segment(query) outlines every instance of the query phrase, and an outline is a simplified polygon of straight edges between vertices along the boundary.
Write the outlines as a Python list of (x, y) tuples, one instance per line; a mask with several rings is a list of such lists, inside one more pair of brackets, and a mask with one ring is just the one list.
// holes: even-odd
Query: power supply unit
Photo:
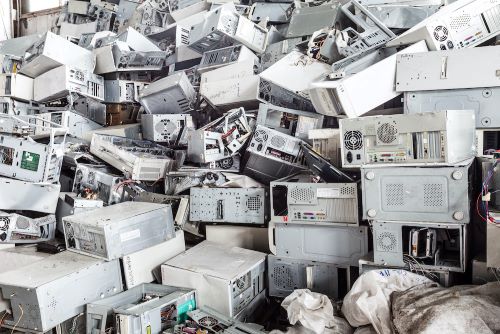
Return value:
[(256, 124), (264, 126), (285, 134), (299, 138), (305, 141), (309, 141), (309, 131), (315, 129), (320, 129), (323, 125), (323, 116), (316, 113), (306, 112), (298, 110), (280, 107), (265, 103), (260, 103), (257, 117)]
[(270, 221), (269, 226), (269, 239), (271, 252), (278, 257), (284, 257), (344, 265), (358, 266), (358, 260), (368, 252), (368, 227), (364, 226), (355, 227), (347, 226), (328, 226), (304, 224), (290, 224)]
[(306, 224), (315, 224), (329, 226), (334, 225), (359, 226), (359, 214), (358, 185), (355, 183), (323, 183), (317, 182), (316, 178), (309, 173), (303, 173), (275, 181), (270, 183), (271, 211), (271, 220), (280, 222)]
[(61, 136), (56, 136), (55, 134), (65, 133), (65, 130), (51, 128), (50, 141), (46, 144), (34, 141), (31, 137), (16, 137), (0, 135), (0, 175), (15, 178), (19, 180), (34, 182), (48, 182), (53, 183), (58, 181), (60, 175), (64, 149), (65, 135)]
[(326, 27), (332, 27), (334, 24), (341, 5), (340, 3), (329, 3), (318, 6), (312, 6), (300, 8), (296, 8), (292, 11), (289, 11), (289, 25), (285, 35), (286, 38), (309, 36), (311, 36), (314, 32)]
[(99, 47), (93, 50), (96, 56), (96, 61), (95, 74), (105, 74), (120, 71), (150, 71), (161, 70), (169, 52), (163, 51), (152, 51), (144, 52), (132, 50), (125, 42), (117, 41), (112, 44)]
[(139, 140), (135, 140), (122, 137), (94, 134), (91, 141), (90, 152), (110, 165), (127, 174), (128, 177), (134, 180), (156, 181), (164, 177), (165, 173), (171, 170), (174, 165), (174, 160), (168, 156), (172, 156), (172, 150), (149, 141)]
[(500, 87), (489, 87), (487, 88), (457, 89), (449, 90), (425, 91), (404, 92), (404, 111), (408, 114), (432, 111), (447, 110), (474, 110), (476, 115), (476, 129), (482, 129), (495, 128), (500, 127), (500, 117), (498, 117), (496, 107), (500, 102)]
[(106, 166), (95, 166), (88, 164), (78, 164), (77, 163), (72, 191), (84, 199), (101, 200), (107, 205), (119, 203), (126, 198), (123, 193), (123, 188), (118, 186), (125, 181), (125, 177), (123, 175), (119, 175), (110, 168)]
[[(428, 91), (452, 89), (478, 88), (487, 87), (496, 87), (500, 86), (494, 63), (500, 55), (500, 46), (488, 46), (486, 47), (439, 51), (401, 55), (397, 55), (396, 86), (396, 91), (400, 92), (415, 91)], [(473, 71), (463, 71), (464, 65), (473, 63), (475, 64)], [(500, 2), (499, 0), (498, 9), (500, 15)]]
[(228, 317), (234, 317), (245, 308), (264, 290), (265, 280), (266, 254), (254, 251), (206, 241), (191, 248), (162, 265), (162, 284), (196, 289), (199, 307), (209, 306)]
[(423, 113), (376, 116), (340, 120), (340, 128), (342, 139), (342, 167), (358, 167), (362, 165), (372, 165), (401, 163), (402, 164), (413, 164), (438, 163), (453, 164), (475, 156), (475, 113), (471, 110), (448, 110)]
[(171, 145), (188, 145), (187, 136), (188, 131), (196, 129), (193, 122), (192, 116), (188, 114), (143, 114), (141, 117), (141, 121), (144, 139), (161, 143), (167, 143)]
[(139, 94), (141, 90), (147, 87), (148, 83), (143, 82), (120, 80), (104, 80), (104, 93), (105, 91), (104, 101), (107, 103), (134, 103), (139, 102)]
[(257, 224), (264, 225), (268, 219), (268, 215), (267, 200), (269, 195), (265, 188), (200, 188), (194, 187), (190, 189), (190, 221), (196, 222), (197, 221), (217, 223), (250, 224)]
[(157, 284), (149, 284), (145, 283), (132, 288), (120, 293), (88, 304), (86, 312), (87, 334), (105, 334), (108, 328), (114, 327), (118, 333), (141, 334), (160, 334), (165, 330), (174, 326), (186, 320), (188, 312), (196, 309), (197, 304), (196, 299), (195, 290), (185, 289)]
[[(340, 265), (329, 263), (298, 259), (287, 257), (278, 257), (271, 254), (267, 258), (268, 284), (269, 296), (283, 298), (288, 297), (295, 289), (308, 289), (313, 292), (322, 293), (335, 300), (342, 297), (338, 294), (342, 290), (346, 292), (350, 289), (351, 271), (355, 269), (348, 265)], [(341, 286), (344, 281), (346, 286)]]
[(261, 182), (265, 183), (291, 175), (307, 168), (303, 163), (303, 155), (301, 145), (302, 140), (298, 138), (287, 135), (275, 130), (265, 127), (261, 125), (257, 125), (253, 136), (247, 148), (245, 156), (245, 165), (243, 173)]
[(212, 50), (204, 52), (199, 66), (197, 70), (200, 73), (202, 73), (233, 64), (238, 63), (249, 61), (254, 63), (258, 62), (257, 56), (249, 49), (245, 46), (240, 44), (223, 48)]
[(85, 311), (86, 304), (123, 291), (119, 264), (117, 260), (108, 262), (70, 252), (64, 251), (23, 267), (0, 274), (0, 286), (4, 300), (8, 300), (12, 313), (4, 319), (3, 325), (12, 326), (22, 331), (45, 333), (59, 324)]
[(175, 237), (166, 241), (151, 247), (146, 248), (122, 257), (120, 261), (121, 261), (123, 271), (124, 283), (127, 289), (134, 287), (143, 283), (150, 283), (154, 281), (160, 271), (160, 266), (166, 261), (178, 255), (186, 250), (184, 235), (184, 231), (180, 230), (175, 232)]
[(234, 4), (225, 4), (213, 10), (208, 12), (201, 23), (193, 25), (189, 34), (189, 47), (194, 50), (200, 53), (228, 46), (236, 42), (244, 45), (256, 53), (260, 53), (264, 52), (267, 44), (268, 34), (268, 30), (254, 23), (250, 20), (234, 11)]
[(56, 220), (55, 215), (52, 214), (39, 216), (39, 214), (35, 215), (31, 214), (29, 216), (18, 213), (8, 213), (0, 211), (0, 244), (5, 243), (21, 244), (30, 243), (35, 243), (54, 239), (56, 227)]
[(468, 223), (470, 218), (470, 203), (472, 199), (472, 191), (471, 187), (473, 174), (472, 159), (451, 166), (405, 167), (379, 167), (365, 166), (361, 168), (363, 196), (363, 219), (387, 221), (406, 220), (411, 221), (453, 223)]
[(66, 244), (66, 248), (71, 251), (94, 257), (105, 259), (109, 261), (158, 244), (175, 237), (173, 217), (170, 206), (151, 203), (137, 202), (125, 202), (78, 214), (62, 218)]
[(465, 224), (430, 223), (393, 221), (389, 222), (381, 221), (376, 221), (372, 224), (374, 251), (374, 262), (378, 264), (391, 265), (402, 267), (409, 263), (425, 270), (445, 270), (459, 272), (465, 272), (467, 259), (467, 228)]
[[(396, 62), (398, 54), (409, 54), (417, 52), (427, 52), (427, 47), (425, 42), (421, 41), (402, 50), (350, 76), (337, 80), (316, 82), (311, 85), (309, 93), (312, 102), (317, 112), (329, 116), (336, 116), (353, 118), (365, 115), (379, 106), (396, 97), (400, 94), (395, 90), (394, 83), (396, 72)], [(375, 81), (378, 85), (372, 85)], [(370, 95), (365, 93), (370, 91)]]
[(0, 210), (25, 210), (52, 214), (56, 212), (58, 197), (61, 187), (59, 183), (34, 183), (8, 178), (0, 177), (0, 187), (3, 191), (0, 191)]
[[(422, 21), (409, 30), (395, 38), (386, 45), (391, 46), (401, 45), (414, 43), (418, 41), (425, 40), (430, 50), (446, 50), (467, 48), (471, 48), (484, 42), (494, 37), (500, 33), (500, 23), (496, 20), (500, 12), (500, 2), (496, 0), (459, 0), (445, 6), (433, 15)], [(480, 60), (477, 64), (481, 64)]]
[(202, 307), (194, 311), (188, 312), (188, 316), (197, 324), (210, 332), (217, 333), (227, 332), (235, 334), (262, 334), (263, 332), (258, 324), (250, 324), (242, 322), (235, 317), (229, 317), (224, 315), (210, 307)]
[(34, 80), (31, 78), (21, 74), (17, 73), (2, 73), (0, 76), (0, 97), (8, 97), (23, 101), (29, 102), (35, 99), (33, 94), (34, 88)]
[(148, 113), (153, 114), (177, 114), (188, 113), (193, 110), (196, 99), (196, 93), (187, 76), (183, 71), (175, 73), (150, 84), (140, 92), (139, 97), (140, 102)]
[(64, 233), (62, 222), (62, 218), (70, 215), (77, 214), (94, 210), (98, 208), (102, 208), (104, 204), (102, 200), (98, 199), (91, 199), (80, 197), (78, 197), (76, 193), (66, 192), (60, 192), (59, 198), (55, 215), (57, 223), (57, 230), (62, 233)]
[(341, 166), (341, 152), (340, 129), (322, 128), (320, 129), (310, 129), (308, 132), (308, 141), (312, 143), (312, 149), (323, 157), (327, 159), (335, 166)]

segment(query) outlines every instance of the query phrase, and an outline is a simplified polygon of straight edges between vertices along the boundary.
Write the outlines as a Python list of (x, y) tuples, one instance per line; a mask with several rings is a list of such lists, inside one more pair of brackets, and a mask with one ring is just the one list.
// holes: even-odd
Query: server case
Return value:
[(247, 148), (245, 159), (246, 161), (244, 169), (245, 174), (261, 182), (265, 183), (291, 175), (304, 170), (302, 149), (301, 145), (302, 141), (298, 138), (287, 135), (275, 130), (265, 127), (261, 125), (257, 125), (253, 136)]
[(124, 282), (127, 289), (137, 286), (143, 283), (151, 283), (155, 280), (157, 269), (159, 273), (161, 264), (185, 251), (186, 250), (185, 246), (184, 231), (180, 230), (175, 232), (175, 237), (169, 240), (124, 256), (120, 260), (122, 265)]
[[(402, 54), (420, 52), (426, 52), (427, 48), (424, 42), (419, 42), (400, 51), (348, 77), (339, 80), (314, 82), (311, 86), (309, 93), (312, 102), (317, 112), (328, 116), (355, 117), (363, 116), (383, 104), (399, 95), (394, 86), (394, 80), (396, 72), (396, 64), (397, 54)], [(378, 85), (372, 85), (375, 81)]]
[(168, 156), (173, 155), (171, 150), (149, 141), (134, 140), (122, 137), (94, 134), (91, 141), (90, 152), (119, 170), (125, 172), (128, 176), (134, 180), (156, 181), (164, 177), (165, 173), (171, 170), (174, 164), (174, 160)]
[(404, 97), (404, 111), (408, 114), (444, 110), (474, 110), (476, 115), (476, 128), (479, 129), (495, 128), (500, 127), (500, 118), (497, 112), (497, 107), (500, 103), (500, 87), (491, 87), (487, 88), (457, 89), (450, 90), (424, 91), (405, 92)]
[(240, 224), (265, 224), (268, 219), (268, 213), (267, 202), (269, 195), (265, 188), (198, 188), (194, 187), (190, 189), (190, 221), (198, 221), (220, 223), (222, 222)]
[(269, 225), (269, 239), (271, 252), (276, 256), (338, 264), (341, 265), (350, 265), (357, 266), (358, 260), (368, 252), (368, 227), (326, 226), (317, 225), (280, 223), (271, 221)]
[(303, 224), (336, 225), (346, 225), (355, 226), (359, 225), (358, 210), (359, 205), (358, 194), (358, 185), (355, 183), (317, 183), (309, 173), (305, 173), (288, 177), (277, 181), (271, 182), (270, 186), (271, 198), (271, 221)]
[(4, 320), (4, 325), (13, 326), (25, 331), (46, 332), (61, 323), (83, 312), (87, 303), (121, 292), (122, 288), (120, 269), (118, 261), (106, 262), (70, 252), (65, 251), (20, 268), (0, 274), (0, 286), (3, 298), (9, 301), (13, 313)]
[(143, 114), (141, 117), (141, 121), (144, 139), (159, 142), (171, 144), (187, 144), (187, 130), (195, 130), (192, 116), (188, 114)]
[(393, 265), (403, 267), (409, 262), (425, 270), (443, 270), (459, 272), (464, 272), (466, 269), (467, 257), (467, 226), (463, 224), (429, 223), (420, 223), (395, 221), (389, 222), (376, 221), (372, 224), (374, 249), (374, 262), (378, 264)]
[(342, 167), (358, 167), (366, 164), (370, 165), (391, 164), (397, 163), (404, 164), (413, 164), (438, 163), (453, 164), (475, 156), (476, 151), (475, 144), (475, 113), (471, 110), (448, 110), (439, 112), (399, 115), (375, 116), (340, 120), (340, 128), (342, 139)]
[(187, 319), (187, 312), (194, 310), (196, 307), (196, 301), (195, 290), (183, 289), (170, 286), (155, 284), (142, 284), (115, 295), (88, 304), (86, 314), (87, 327), (86, 334), (105, 334), (107, 329), (116, 326), (117, 333), (142, 334), (160, 334), (165, 330)]
[[(26, 50), (21, 68), (19, 72), (29, 77), (34, 78), (54, 68), (64, 65), (76, 66), (84, 70), (93, 71), (95, 63), (95, 57), (91, 51), (78, 46), (63, 38), (51, 32), (47, 32), (42, 38)], [(61, 52), (62, 49), (66, 52)]]
[(388, 46), (393, 46), (414, 43), (418, 41), (425, 40), (430, 50), (445, 50), (466, 48), (470, 48), (482, 43), (494, 37), (500, 33), (500, 25), (496, 18), (500, 13), (499, 2), (486, 0), (460, 0), (447, 5), (433, 15), (417, 24), (411, 29), (400, 35), (388, 43)]
[(0, 187), (3, 191), (0, 191), (0, 210), (26, 210), (47, 213), (55, 213), (57, 205), (58, 197), (61, 187), (59, 183), (34, 183), (8, 178), (0, 177)]
[(233, 317), (250, 304), (253, 299), (264, 289), (264, 279), (266, 254), (235, 247), (204, 241), (162, 265), (162, 284), (196, 289), (200, 308), (208, 305), (228, 317)]
[[(401, 54), (397, 56), (396, 85), (396, 91), (400, 92), (413, 91), (425, 91), (434, 90), (475, 88), (484, 87), (496, 87), (500, 86), (494, 63), (500, 56), (500, 46), (485, 46), (487, 47), (471, 48), (459, 50), (453, 50), (413, 53), (414, 54)], [(474, 70), (468, 71), (462, 69), (469, 64), (474, 64)]]
[(175, 237), (173, 217), (170, 206), (150, 203), (132, 202), (125, 202), (63, 218), (63, 223), (66, 245), (68, 250), (94, 257), (105, 259), (109, 261), (155, 245)]
[(394, 221), (401, 220), (429, 222), (458, 223), (468, 223), (470, 218), (470, 207), (472, 198), (473, 168), (471, 159), (451, 167), (383, 167), (379, 168), (373, 167), (362, 167), (363, 209), (363, 218), (387, 221)]
[(139, 100), (149, 114), (179, 114), (188, 113), (193, 110), (196, 99), (196, 93), (192, 85), (187, 76), (184, 72), (178, 72), (161, 79), (150, 84), (139, 93)]
[(288, 296), (296, 289), (308, 289), (313, 292), (322, 293), (336, 300), (339, 298), (339, 278), (339, 268), (344, 268), (348, 273), (350, 266), (339, 266), (335, 264), (306, 260), (291, 258), (279, 257), (272, 255), (268, 255), (267, 261), (268, 267), (269, 296), (284, 298)]

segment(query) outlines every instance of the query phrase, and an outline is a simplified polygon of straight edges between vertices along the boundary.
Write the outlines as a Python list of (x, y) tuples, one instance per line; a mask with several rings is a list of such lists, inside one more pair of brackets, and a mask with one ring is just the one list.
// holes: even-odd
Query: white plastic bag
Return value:
[(345, 319), (335, 316), (332, 304), (328, 297), (319, 293), (314, 293), (307, 289), (300, 289), (295, 291), (283, 300), (281, 306), (287, 310), (288, 319), (291, 325), (297, 325), (288, 329), (288, 334), (302, 333), (329, 334), (351, 334), (353, 331), (349, 324)]
[(378, 334), (385, 334), (392, 333), (391, 315), (390, 306), (390, 294), (395, 291), (403, 291), (414, 286), (432, 282), (427, 278), (404, 270), (390, 269), (368, 271), (362, 275), (357, 279), (349, 293), (345, 297), (343, 302), (342, 311), (345, 317), (352, 326), (355, 327), (371, 324)]

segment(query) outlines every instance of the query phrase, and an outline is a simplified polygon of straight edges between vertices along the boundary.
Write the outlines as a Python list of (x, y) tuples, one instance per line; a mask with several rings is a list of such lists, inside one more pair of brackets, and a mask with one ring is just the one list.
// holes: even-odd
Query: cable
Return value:
[(22, 319), (24, 314), (24, 310), (22, 308), (20, 304), (18, 305), (21, 311), (21, 315), (19, 319), (12, 329), (10, 334), (13, 334), (15, 330), (15, 329), (19, 324)]

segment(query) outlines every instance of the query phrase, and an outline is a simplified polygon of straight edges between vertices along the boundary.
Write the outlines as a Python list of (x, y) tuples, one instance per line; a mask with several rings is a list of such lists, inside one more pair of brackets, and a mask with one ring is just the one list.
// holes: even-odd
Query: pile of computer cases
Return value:
[(116, 0), (68, 0), (50, 30), (0, 41), (0, 246), (13, 246), (0, 252), (0, 313), (0, 325), (14, 331), (40, 333), (54, 330), (76, 334), (144, 333), (258, 333), (263, 328), (244, 325), (274, 300), (281, 300), (297, 289), (309, 289), (340, 301), (360, 274), (374, 268), (402, 268), (448, 284), (494, 279), (499, 267), (500, 209), (498, 165), (500, 140), (498, 46), (495, 40), (500, 33), (500, 13), (498, 0), (341, 1)]

